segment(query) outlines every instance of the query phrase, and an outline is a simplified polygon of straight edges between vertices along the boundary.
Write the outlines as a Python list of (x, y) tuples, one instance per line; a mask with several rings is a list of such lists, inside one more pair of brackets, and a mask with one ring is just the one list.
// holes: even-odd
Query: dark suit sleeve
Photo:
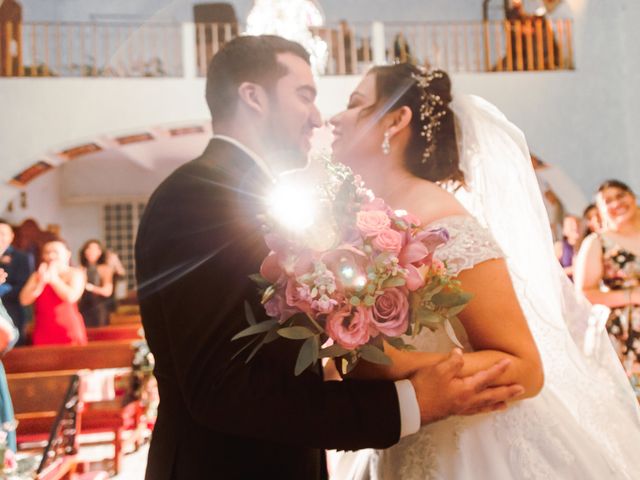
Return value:
[(18, 299), (20, 292), (24, 286), (32, 272), (32, 268), (27, 255), (21, 252), (14, 251), (11, 268), (11, 278), (9, 279), (11, 288), (2, 298), (8, 302), (19, 303)]
[[(149, 252), (144, 265), (153, 265), (152, 270), (140, 276), (163, 281), (153, 300), (162, 306), (157, 314), (163, 320), (153, 319), (148, 334), (153, 349), (153, 329), (162, 328), (166, 331), (168, 352), (154, 351), (159, 369), (172, 368), (184, 401), (192, 417), (211, 429), (235, 435), (318, 448), (356, 449), (365, 447), (386, 448), (398, 441), (400, 432), (399, 406), (395, 387), (392, 382), (366, 382), (362, 381), (324, 382), (320, 376), (309, 369), (296, 378), (293, 373), (300, 342), (281, 339), (267, 345), (247, 364), (243, 354), (231, 359), (243, 345), (242, 341), (230, 341), (233, 335), (247, 326), (243, 311), (244, 299), (250, 300), (257, 317), (264, 318), (263, 308), (259, 303), (256, 290), (247, 275), (256, 272), (265, 250), (263, 237), (249, 228), (225, 195), (194, 191), (192, 200), (159, 202), (141, 230), (140, 249)], [(162, 230), (153, 228), (158, 221), (163, 223)]]

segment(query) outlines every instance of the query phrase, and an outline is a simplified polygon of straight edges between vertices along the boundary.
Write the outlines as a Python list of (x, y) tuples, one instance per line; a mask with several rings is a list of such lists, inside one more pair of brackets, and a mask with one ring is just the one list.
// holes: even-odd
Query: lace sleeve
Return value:
[(434, 256), (439, 260), (445, 263), (450, 274), (455, 276), (465, 269), (469, 269), (478, 264), (490, 259), (503, 258), (504, 254), (489, 231), (478, 223), (472, 216), (449, 216), (435, 222), (431, 226), (446, 228), (451, 238), (448, 242), (437, 249)]

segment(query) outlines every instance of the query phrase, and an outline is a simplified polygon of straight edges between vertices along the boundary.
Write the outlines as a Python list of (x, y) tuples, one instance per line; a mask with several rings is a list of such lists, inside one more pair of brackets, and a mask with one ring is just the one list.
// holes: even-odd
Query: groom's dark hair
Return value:
[(260, 85), (269, 91), (273, 88), (279, 79), (287, 73), (288, 69), (277, 60), (277, 54), (288, 53), (294, 54), (310, 64), (308, 52), (298, 43), (273, 35), (263, 35), (261, 36), (240, 36), (225, 44), (220, 51), (215, 54), (210, 63), (208, 68), (206, 90), (206, 98), (211, 114), (213, 122), (226, 118), (235, 111), (238, 99), (238, 87), (244, 82), (252, 82)]

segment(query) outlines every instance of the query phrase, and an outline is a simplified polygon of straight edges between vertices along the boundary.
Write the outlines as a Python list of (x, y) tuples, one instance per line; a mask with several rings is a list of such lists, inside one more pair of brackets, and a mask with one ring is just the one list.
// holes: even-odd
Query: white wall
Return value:
[(35, 180), (25, 189), (27, 207), (23, 208), (18, 200), (13, 200), (13, 212), (2, 212), (2, 217), (15, 224), (19, 224), (26, 219), (34, 218), (42, 229), (46, 229), (48, 225), (55, 224), (60, 226), (61, 236), (68, 242), (73, 254), (73, 261), (77, 263), (77, 253), (84, 241), (90, 238), (103, 238), (101, 203), (91, 203), (71, 204), (63, 202), (61, 188), (62, 169), (53, 169)]

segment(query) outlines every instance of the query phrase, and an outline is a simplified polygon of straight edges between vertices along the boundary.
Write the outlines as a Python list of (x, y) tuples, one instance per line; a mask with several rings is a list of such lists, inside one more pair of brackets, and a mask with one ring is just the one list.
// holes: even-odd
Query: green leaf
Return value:
[(361, 302), (360, 298), (356, 296), (352, 296), (350, 300), (350, 304), (355, 307), (359, 306)]
[(306, 327), (302, 326), (294, 326), (290, 327), (284, 328), (277, 330), (277, 334), (282, 337), (294, 340), (299, 340), (306, 339), (314, 335), (312, 331)]
[(376, 291), (376, 285), (371, 283), (367, 284), (366, 293), (371, 295), (375, 293)]
[(374, 297), (370, 295), (366, 295), (364, 300), (364, 304), (366, 307), (370, 307), (374, 305), (375, 303), (375, 299)]
[(258, 273), (254, 273), (254, 274), (249, 275), (249, 278), (261, 288), (266, 288), (270, 286), (272, 284), (267, 280), (262, 276), (262, 275)]
[(339, 357), (347, 354), (350, 351), (337, 344), (334, 344), (326, 348), (320, 350), (319, 355), (320, 358), (330, 358)]
[(468, 303), (472, 296), (472, 294), (466, 292), (460, 291), (444, 291), (446, 292), (441, 292), (433, 296), (431, 300), (436, 305), (446, 308), (451, 308), (456, 306), (465, 305)]
[(273, 327), (278, 324), (278, 321), (274, 319), (271, 319), (252, 325), (236, 334), (232, 339), (232, 341), (241, 338), (265, 332), (269, 330)]
[(418, 323), (429, 328), (432, 328), (443, 323), (444, 317), (437, 313), (431, 310), (425, 309), (421, 309), (415, 312), (415, 317)]
[(400, 287), (406, 285), (406, 281), (403, 277), (395, 276), (397, 277), (392, 277), (387, 279), (383, 282), (382, 287), (385, 288)]
[(259, 339), (260, 338), (256, 337), (249, 341), (232, 356), (231, 359), (232, 360), (234, 359), (244, 351), (251, 346), (255, 344), (255, 342), (259, 340)]
[(246, 319), (250, 326), (251, 325), (256, 325), (257, 323), (249, 302), (245, 300), (244, 305), (245, 315)]
[(266, 344), (270, 343), (281, 337), (278, 334), (278, 329), (274, 328), (272, 330), (268, 331), (264, 338), (263, 339), (263, 343)]
[(467, 304), (462, 304), (464, 305), (460, 305), (453, 307), (449, 308), (446, 313), (449, 318), (455, 317), (457, 315), (465, 308), (466, 308)]
[(385, 337), (386, 342), (390, 344), (393, 347), (399, 350), (406, 350), (408, 346), (401, 337)]
[(360, 355), (363, 359), (373, 363), (385, 365), (391, 365), (391, 359), (380, 349), (371, 345), (364, 345), (359, 348)]
[(248, 363), (255, 355), (264, 344), (264, 339), (263, 337), (262, 341), (258, 342), (255, 347), (251, 352), (247, 358), (245, 362), (246, 363)]
[(294, 373), (297, 376), (301, 374), (304, 370), (317, 361), (318, 357), (319, 344), (317, 336), (313, 336), (304, 341), (300, 350), (296, 363)]

